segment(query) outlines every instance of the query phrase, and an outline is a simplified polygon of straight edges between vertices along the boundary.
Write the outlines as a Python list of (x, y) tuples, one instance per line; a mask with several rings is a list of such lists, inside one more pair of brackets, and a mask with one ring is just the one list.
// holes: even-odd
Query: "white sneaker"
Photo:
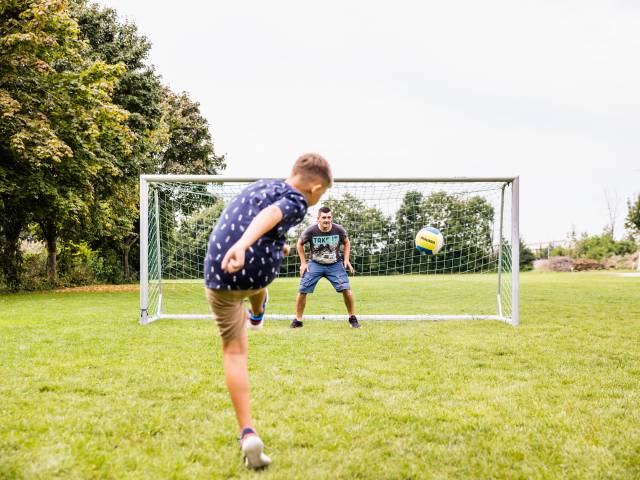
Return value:
[(252, 434), (245, 437), (241, 444), (241, 449), (244, 456), (244, 462), (246, 467), (252, 469), (257, 469), (266, 467), (271, 463), (271, 459), (263, 452), (264, 448), (264, 445), (261, 439), (255, 434)]

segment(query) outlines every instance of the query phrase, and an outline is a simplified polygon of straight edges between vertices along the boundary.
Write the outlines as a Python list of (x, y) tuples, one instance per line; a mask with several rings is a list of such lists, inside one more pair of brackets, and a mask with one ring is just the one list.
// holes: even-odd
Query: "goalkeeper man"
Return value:
[[(353, 328), (361, 328), (355, 313), (355, 298), (350, 288), (347, 270), (354, 274), (354, 270), (349, 260), (350, 252), (350, 243), (347, 233), (343, 227), (333, 223), (332, 212), (329, 207), (323, 206), (318, 210), (317, 224), (311, 226), (304, 231), (297, 242), (297, 250), (301, 263), (300, 272), (301, 278), (299, 291), (296, 300), (296, 317), (290, 325), (291, 329), (303, 327), (303, 315), (306, 304), (306, 295), (313, 292), (316, 285), (321, 278), (326, 278), (338, 293), (342, 293), (343, 299), (349, 315), (348, 324)], [(310, 261), (306, 260), (304, 246), (306, 243), (310, 243)], [(341, 256), (340, 245), (343, 246), (344, 252)]]

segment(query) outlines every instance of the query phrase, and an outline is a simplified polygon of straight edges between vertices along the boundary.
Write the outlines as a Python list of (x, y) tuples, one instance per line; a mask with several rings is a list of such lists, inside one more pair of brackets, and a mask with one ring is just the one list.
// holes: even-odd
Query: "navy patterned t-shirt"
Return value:
[[(286, 233), (292, 227), (302, 222), (307, 210), (307, 202), (302, 194), (282, 180), (260, 180), (248, 186), (232, 199), (223, 211), (209, 238), (207, 253), (204, 264), (205, 285), (210, 289), (244, 290), (263, 288), (274, 280), (284, 257), (282, 250), (284, 246)], [(251, 222), (259, 212), (270, 205), (276, 205), (281, 211), (284, 217), (276, 226), (257, 240), (245, 253), (245, 264), (239, 272), (229, 273), (222, 270), (221, 265), (222, 260), (229, 249), (243, 234)]]

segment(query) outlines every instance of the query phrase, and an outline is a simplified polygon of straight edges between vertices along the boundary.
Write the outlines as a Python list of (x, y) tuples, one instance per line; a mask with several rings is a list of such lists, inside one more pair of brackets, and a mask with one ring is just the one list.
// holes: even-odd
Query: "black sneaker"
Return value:
[(298, 320), (299, 319), (295, 319), (291, 322), (290, 327), (291, 328), (302, 328), (303, 326), (303, 322)]
[(353, 315), (349, 317), (348, 321), (350, 325), (351, 328), (360, 328), (361, 326), (358, 321), (355, 315)]

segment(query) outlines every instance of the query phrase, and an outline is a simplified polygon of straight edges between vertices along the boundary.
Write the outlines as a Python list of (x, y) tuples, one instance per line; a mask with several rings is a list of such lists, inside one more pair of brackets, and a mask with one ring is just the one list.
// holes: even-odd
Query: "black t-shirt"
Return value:
[(316, 224), (306, 229), (302, 234), (300, 239), (303, 244), (310, 242), (310, 260), (322, 264), (333, 264), (341, 260), (342, 256), (340, 250), (340, 245), (344, 243), (348, 238), (347, 233), (344, 228), (336, 224), (332, 224), (330, 231), (326, 232), (321, 231), (318, 225)]

